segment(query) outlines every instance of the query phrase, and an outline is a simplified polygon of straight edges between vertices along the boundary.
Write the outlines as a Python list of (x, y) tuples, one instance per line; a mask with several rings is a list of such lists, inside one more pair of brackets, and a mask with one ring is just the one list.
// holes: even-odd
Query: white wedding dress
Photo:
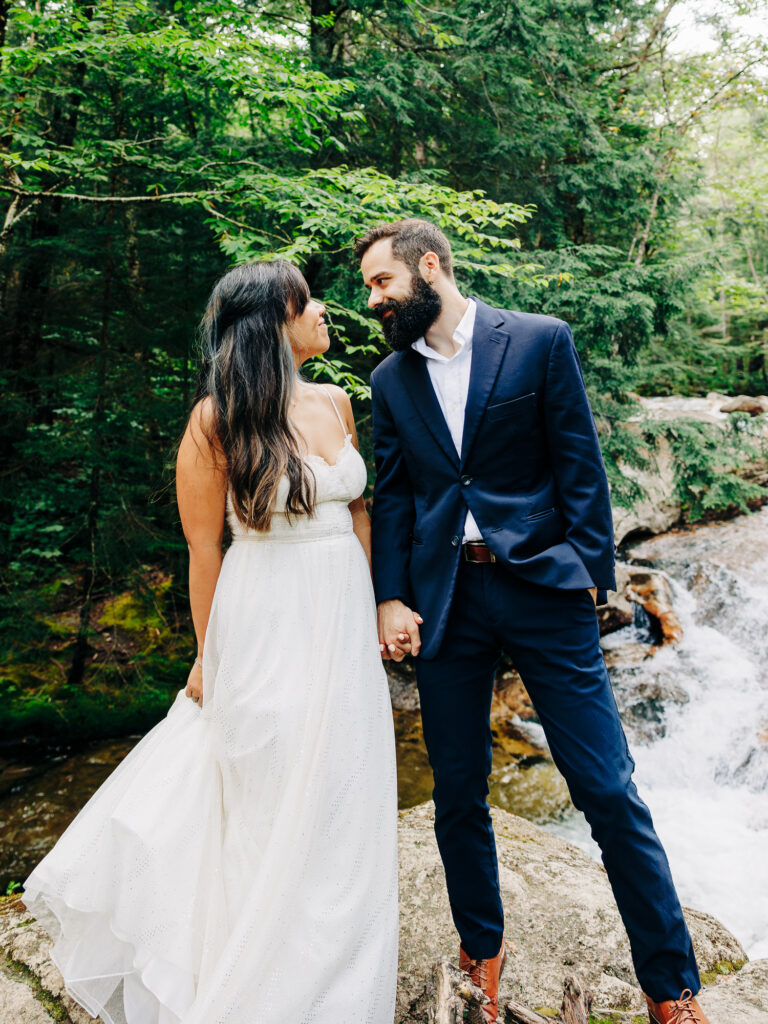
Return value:
[(289, 519), (279, 511), (268, 534), (247, 530), (229, 513), (233, 536), (218, 579), (204, 647), (202, 709), (180, 691), (168, 714), (133, 749), (82, 810), (25, 883), (23, 901), (54, 938), (53, 957), (72, 997), (108, 1024), (393, 1024), (396, 981), (397, 931), (396, 776), (393, 728), (387, 685), (379, 654), (372, 586), (365, 554), (353, 532), (348, 503), (363, 493), (366, 467), (348, 435), (334, 465), (308, 455), (317, 486), (316, 516)]

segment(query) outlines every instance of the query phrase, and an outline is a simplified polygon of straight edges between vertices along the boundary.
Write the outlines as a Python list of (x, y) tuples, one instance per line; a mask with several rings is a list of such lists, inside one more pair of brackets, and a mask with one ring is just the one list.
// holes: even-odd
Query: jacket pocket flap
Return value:
[(536, 409), (537, 395), (533, 392), (508, 401), (488, 406), (486, 414), (489, 420), (497, 420), (515, 416), (520, 416), (524, 417), (531, 414)]

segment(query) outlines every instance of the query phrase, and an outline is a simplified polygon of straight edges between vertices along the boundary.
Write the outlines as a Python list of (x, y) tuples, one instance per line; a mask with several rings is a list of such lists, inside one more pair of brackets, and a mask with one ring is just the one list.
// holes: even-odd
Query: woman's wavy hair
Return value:
[(290, 321), (303, 312), (309, 299), (309, 287), (299, 270), (285, 259), (240, 265), (219, 279), (210, 296), (200, 329), (204, 360), (197, 400), (212, 399), (213, 423), (207, 438), (213, 449), (224, 453), (230, 495), (236, 517), (247, 527), (264, 532), (269, 529), (280, 479), (285, 475), (288, 481), (287, 513), (313, 515), (314, 505), (314, 478), (301, 455), (297, 438), (289, 421), (288, 411), (296, 379), (296, 367), (289, 329)]

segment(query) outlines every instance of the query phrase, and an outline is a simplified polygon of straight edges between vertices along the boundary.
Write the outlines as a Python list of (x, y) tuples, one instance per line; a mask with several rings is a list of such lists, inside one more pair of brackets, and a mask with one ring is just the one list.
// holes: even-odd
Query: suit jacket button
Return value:
[(454, 548), (458, 547), (460, 543), (460, 538), (456, 535), (451, 538), (451, 543)]
[(465, 475), (461, 477), (461, 483), (463, 486), (467, 486), (471, 484), (473, 479), (470, 475)]

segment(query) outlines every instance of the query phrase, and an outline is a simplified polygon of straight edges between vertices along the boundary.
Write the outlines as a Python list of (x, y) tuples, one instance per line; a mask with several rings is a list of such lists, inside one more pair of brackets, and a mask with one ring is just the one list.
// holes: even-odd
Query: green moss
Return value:
[(145, 592), (128, 591), (109, 599), (106, 603), (98, 622), (101, 627), (116, 627), (130, 632), (152, 630), (163, 632), (167, 630), (167, 624), (160, 611), (160, 603), (164, 594), (169, 590), (172, 581), (170, 578), (148, 588)]
[(21, 736), (41, 738), (50, 743), (67, 743), (82, 740), (117, 736), (131, 733), (148, 731), (167, 711), (176, 693), (148, 687), (138, 687), (122, 694), (106, 694), (63, 686), (55, 700), (21, 699), (5, 705), (0, 713), (0, 738), (10, 741)]
[(590, 1015), (589, 1020), (590, 1024), (648, 1024), (648, 1018), (646, 1014), (629, 1017), (625, 1013), (609, 1014), (606, 1016), (603, 1012), (601, 1015)]
[(745, 965), (746, 961), (741, 960), (735, 961), (726, 961), (718, 962), (711, 971), (701, 973), (700, 978), (703, 985), (707, 986), (714, 985), (719, 977), (737, 972)]
[(0, 739), (13, 743), (23, 738), (45, 744), (61, 744), (146, 731), (165, 715), (178, 690), (184, 686), (192, 658), (192, 640), (186, 619), (177, 616), (171, 576), (149, 582), (142, 580), (135, 590), (114, 595), (101, 605), (89, 642), (91, 650), (81, 686), (69, 686), (66, 681), (72, 654), (70, 644), (61, 641), (74, 622), (70, 613), (46, 617), (47, 641), (8, 654), (0, 670)]
[(25, 965), (17, 961), (10, 956), (6, 954), (5, 961), (5, 969), (19, 980), (25, 983), (32, 991), (36, 999), (43, 1007), (53, 1020), (63, 1022), (69, 1020), (67, 1012), (56, 997), (44, 988), (39, 978)]
[(59, 638), (67, 638), (71, 636), (72, 632), (72, 627), (70, 623), (60, 618), (52, 617), (46, 617), (40, 620), (45, 626), (52, 637)]

